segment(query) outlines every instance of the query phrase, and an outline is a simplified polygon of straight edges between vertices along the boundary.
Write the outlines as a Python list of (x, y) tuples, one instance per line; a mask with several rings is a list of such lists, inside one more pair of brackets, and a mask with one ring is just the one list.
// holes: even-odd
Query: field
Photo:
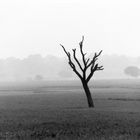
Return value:
[(95, 105), (95, 109), (88, 109), (87, 104), (86, 97), (79, 81), (64, 81), (38, 82), (14, 83), (1, 83), (0, 86), (0, 140), (56, 140), (54, 139), (63, 140), (140, 140), (140, 80), (98, 80), (90, 82), (90, 87), (94, 101)]

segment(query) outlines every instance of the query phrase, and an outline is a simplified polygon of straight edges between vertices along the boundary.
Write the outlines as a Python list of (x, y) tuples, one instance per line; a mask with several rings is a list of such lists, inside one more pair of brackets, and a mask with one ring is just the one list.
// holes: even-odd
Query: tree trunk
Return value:
[(87, 99), (88, 103), (88, 106), (89, 108), (94, 107), (93, 99), (92, 98), (90, 90), (86, 81), (82, 81), (83, 87), (86, 94)]

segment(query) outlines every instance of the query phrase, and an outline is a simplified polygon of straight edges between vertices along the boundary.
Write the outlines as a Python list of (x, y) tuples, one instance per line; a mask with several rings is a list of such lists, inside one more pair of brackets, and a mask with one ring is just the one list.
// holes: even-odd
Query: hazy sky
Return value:
[(32, 54), (41, 53), (44, 57), (48, 54), (52, 54), (60, 56), (64, 56), (62, 50), (59, 46), (59, 43), (62, 43), (66, 48), (70, 49), (74, 47), (77, 47), (82, 35), (85, 35), (85, 48), (88, 52), (95, 51), (102, 49), (104, 50), (104, 54), (123, 54), (131, 56), (140, 56), (140, 0), (0, 0), (0, 58), (4, 58), (12, 56), (22, 58)]

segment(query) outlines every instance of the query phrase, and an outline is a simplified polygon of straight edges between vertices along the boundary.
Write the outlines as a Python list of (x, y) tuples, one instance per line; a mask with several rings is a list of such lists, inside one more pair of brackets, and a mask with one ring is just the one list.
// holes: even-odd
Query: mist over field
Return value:
[(88, 0), (4, 0), (0, 2), (0, 140), (140, 140), (140, 46), (140, 0), (119, 0), (115, 1), (109, 0), (95, 0), (97, 1)]
[[(77, 77), (73, 72), (69, 66), (66, 58), (64, 57), (57, 57), (52, 55), (48, 55), (45, 57), (43, 57), (39, 54), (34, 54), (36, 55), (31, 55), (25, 58), (21, 59), (13, 57), (10, 57), (6, 59), (0, 59), (0, 81), (22, 81), (41, 80), (68, 80), (77, 79)], [(94, 77), (98, 79), (98, 78), (102, 79), (119, 78), (128, 78), (128, 76), (124, 74), (124, 69), (128, 66), (135, 66), (139, 67), (140, 65), (140, 57), (131, 57), (119, 55), (103, 55), (99, 58), (99, 62), (104, 66), (104, 70), (100, 73), (97, 72)]]

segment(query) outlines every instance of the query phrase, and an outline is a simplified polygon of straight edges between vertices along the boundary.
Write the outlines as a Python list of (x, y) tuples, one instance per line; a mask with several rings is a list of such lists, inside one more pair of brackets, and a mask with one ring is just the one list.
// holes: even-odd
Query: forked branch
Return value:
[(67, 52), (64, 46), (60, 44), (62, 47), (64, 51), (68, 58), (69, 62), (68, 62), (71, 67), (76, 74), (77, 74), (80, 79), (82, 79), (82, 78), (81, 74), (77, 71), (75, 64), (72, 62), (71, 55), (69, 52)]
[(82, 72), (83, 72), (83, 69), (81, 65), (76, 56), (76, 49), (73, 49), (73, 56), (78, 65)]
[[(64, 46), (60, 44), (62, 47), (64, 51), (68, 58), (69, 62), (68, 62), (71, 67), (76, 74), (77, 74), (79, 78), (83, 81), (83, 80), (87, 82), (85, 83), (88, 83), (95, 72), (96, 71), (102, 70), (104, 69), (103, 66), (98, 66), (98, 63), (96, 63), (98, 59), (99, 55), (100, 56), (102, 52), (102, 49), (99, 53), (95, 53), (93, 57), (91, 58), (93, 59), (87, 58), (86, 57), (86, 53), (84, 53), (83, 48), (84, 37), (83, 35), (82, 40), (79, 44), (80, 48), (80, 52), (82, 57), (83, 65), (84, 65), (82, 68), (82, 65), (78, 59), (77, 60), (76, 53), (76, 49), (72, 49), (73, 53), (73, 57), (75, 61), (79, 67), (83, 74), (82, 76), (80, 73), (81, 72), (78, 72), (74, 63), (71, 58), (71, 54), (67, 51), (66, 50)], [(86, 78), (86, 72), (88, 68), (90, 68), (90, 72), (88, 76)]]

